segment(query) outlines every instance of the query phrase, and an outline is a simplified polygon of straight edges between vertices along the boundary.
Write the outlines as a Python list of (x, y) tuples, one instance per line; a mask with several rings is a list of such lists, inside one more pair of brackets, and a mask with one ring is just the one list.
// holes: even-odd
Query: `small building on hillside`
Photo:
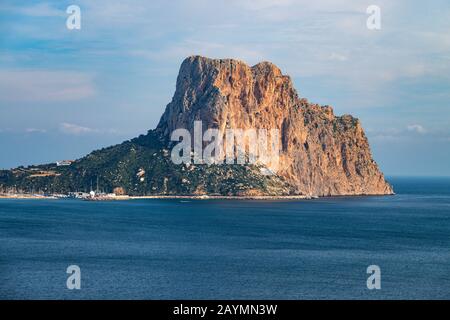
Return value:
[(75, 161), (71, 160), (63, 160), (61, 161), (57, 161), (56, 164), (58, 167), (61, 166), (69, 166)]

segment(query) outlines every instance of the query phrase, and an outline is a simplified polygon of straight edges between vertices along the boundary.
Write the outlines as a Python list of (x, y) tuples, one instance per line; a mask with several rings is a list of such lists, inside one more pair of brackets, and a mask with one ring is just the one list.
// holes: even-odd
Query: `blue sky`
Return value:
[[(361, 120), (371, 144), (375, 159), (387, 175), (450, 175), (450, 2), (442, 0), (429, 2), (405, 0), (394, 1), (328, 0), (305, 1), (301, 0), (155, 1), (134, 0), (125, 2), (112, 0), (80, 1), (2, 1), (0, 6), (0, 168), (78, 158), (97, 148), (121, 142), (155, 127), (167, 103), (171, 100), (180, 63), (186, 56), (198, 54), (216, 58), (237, 58), (251, 65), (263, 60), (270, 60), (292, 77), (299, 94), (313, 102), (332, 105), (336, 114), (352, 114)], [(67, 30), (65, 8), (73, 4), (81, 7), (81, 30)], [(381, 8), (381, 30), (368, 30), (366, 8), (374, 4)]]

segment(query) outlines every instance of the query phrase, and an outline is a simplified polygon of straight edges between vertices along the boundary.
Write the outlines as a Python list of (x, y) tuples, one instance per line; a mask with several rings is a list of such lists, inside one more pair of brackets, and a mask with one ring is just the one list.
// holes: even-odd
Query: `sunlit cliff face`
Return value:
[(305, 99), (299, 98), (289, 76), (283, 75), (278, 67), (269, 62), (263, 62), (251, 67), (240, 61), (228, 59), (217, 60), (196, 56), (187, 58), (183, 63), (178, 76), (176, 92), (161, 119), (156, 131), (169, 138), (173, 131), (181, 128), (189, 130), (194, 136), (194, 123), (201, 120), (203, 129), (218, 128), (220, 137), (226, 137), (226, 129), (277, 129), (280, 133), (280, 156), (276, 159), (277, 167), (277, 174), (285, 178), (295, 189), (296, 193), (321, 196), (332, 195), (377, 194), (390, 194), (394, 191), (385, 180), (377, 165), (372, 158), (367, 139), (358, 120), (348, 115), (336, 118), (331, 107), (312, 104)]

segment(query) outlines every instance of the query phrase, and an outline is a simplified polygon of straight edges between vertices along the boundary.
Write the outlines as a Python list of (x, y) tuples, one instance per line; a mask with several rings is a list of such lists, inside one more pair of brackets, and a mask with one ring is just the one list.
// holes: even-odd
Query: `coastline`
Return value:
[(141, 200), (153, 200), (151, 199), (160, 200), (300, 200), (298, 199), (304, 200), (313, 199), (318, 197), (304, 196), (306, 195), (284, 196), (233, 196), (211, 195), (151, 195), (147, 196), (121, 196), (85, 198), (81, 200), (88, 201), (118, 201)]
[[(284, 196), (233, 196), (211, 195), (151, 195), (147, 196), (121, 196), (107, 197), (89, 198), (81, 199), (79, 200), (92, 201), (117, 201), (140, 200), (158, 199), (173, 200), (179, 199), (184, 200), (300, 200), (298, 199), (304, 200), (318, 198), (316, 197), (302, 195)], [(53, 200), (64, 199), (54, 196), (46, 196), (22, 194), (0, 194), (0, 199), (18, 199), (16, 200), (31, 199)]]
[(306, 195), (284, 196), (233, 196), (211, 195), (196, 195), (198, 196), (192, 195), (160, 195), (156, 196), (134, 196), (128, 197), (133, 200), (148, 199), (173, 199), (196, 200), (288, 200), (309, 199), (313, 199), (316, 197), (304, 196)]
[[(159, 195), (137, 196), (130, 196), (126, 195), (120, 196), (103, 196), (91, 198), (92, 197), (82, 198), (74, 198), (85, 201), (118, 201), (141, 200), (149, 200), (153, 199), (166, 200), (238, 200), (308, 200), (333, 197), (353, 197), (376, 196), (393, 196), (395, 193), (389, 194), (362, 194), (340, 195), (322, 196), (292, 195), (288, 196), (276, 195), (272, 196), (268, 195), (254, 196), (236, 196), (214, 195)], [(0, 199), (9, 199), (24, 200), (28, 199), (33, 200), (59, 200), (67, 198), (65, 197), (36, 195), (26, 194), (0, 194)]]
[(26, 194), (0, 194), (0, 199), (16, 199), (20, 200), (27, 199), (33, 199), (52, 200), (57, 200), (58, 198), (54, 196), (45, 196)]

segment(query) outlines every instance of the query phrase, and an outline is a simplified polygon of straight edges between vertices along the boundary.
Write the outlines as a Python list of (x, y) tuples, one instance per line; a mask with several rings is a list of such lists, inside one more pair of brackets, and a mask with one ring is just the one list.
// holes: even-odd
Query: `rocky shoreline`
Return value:
[[(160, 195), (138, 196), (123, 196), (106, 197), (91, 198), (87, 198), (82, 200), (93, 201), (117, 201), (132, 200), (155, 199), (161, 199), (174, 200), (178, 199), (185, 200), (301, 200), (315, 199), (316, 197), (302, 195), (282, 196), (233, 196), (211, 195)], [(51, 199), (49, 200), (64, 199), (56, 196), (33, 195), (28, 194), (0, 194), (0, 199)]]
[(172, 195), (174, 196), (168, 195), (162, 195), (160, 196), (143, 196), (131, 197), (129, 198), (134, 200), (145, 199), (174, 199), (197, 200), (294, 200), (303, 199), (301, 200), (309, 199), (313, 199), (317, 197), (314, 197), (301, 195), (289, 196), (232, 196), (212, 195), (208, 195), (185, 196), (179, 195), (181, 196)]
[(0, 194), (0, 199), (48, 199), (55, 200), (59, 198), (52, 196), (36, 195), (30, 194)]

